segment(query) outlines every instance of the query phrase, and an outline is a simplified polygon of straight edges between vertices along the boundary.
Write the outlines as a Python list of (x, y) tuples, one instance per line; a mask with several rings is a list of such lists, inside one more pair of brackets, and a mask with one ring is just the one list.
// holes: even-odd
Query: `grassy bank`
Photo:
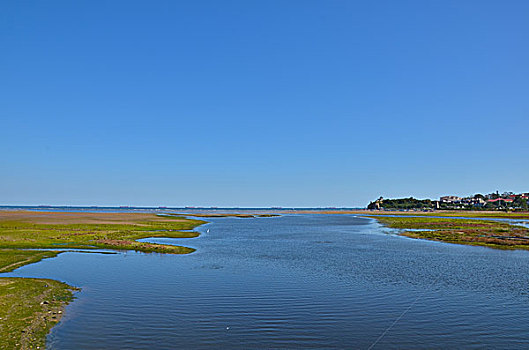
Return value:
[(389, 228), (403, 229), (401, 235), (413, 238), (417, 238), (433, 240), (459, 244), (476, 245), (502, 249), (529, 249), (529, 229), (500, 222), (484, 220), (425, 217), (401, 217), (371, 216)]
[(47, 334), (54, 325), (59, 322), (65, 305), (73, 299), (73, 288), (61, 282), (45, 279), (13, 278), (0, 278), (0, 349), (29, 349), (44, 348)]
[[(18, 278), (0, 278), (0, 349), (35, 349), (39, 347), (43, 350), (45, 343), (45, 338), (50, 329), (60, 320), (64, 307), (73, 297), (73, 288), (63, 283), (46, 279)], [(0, 249), (0, 272), (9, 272), (21, 266), (56, 256), (59, 252), (43, 251), (29, 251), (13, 249)]]
[(42, 259), (55, 257), (60, 252), (48, 251), (33, 251), (13, 249), (0, 249), (0, 273), (10, 272), (21, 266), (28, 264), (37, 262), (42, 260)]

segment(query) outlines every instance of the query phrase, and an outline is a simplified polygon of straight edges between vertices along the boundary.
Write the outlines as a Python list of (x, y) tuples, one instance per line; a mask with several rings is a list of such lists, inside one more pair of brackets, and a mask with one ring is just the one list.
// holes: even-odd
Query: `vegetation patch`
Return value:
[[(61, 318), (64, 307), (73, 297), (74, 288), (60, 282), (46, 279), (20, 278), (0, 278), (0, 349), (31, 349), (44, 348), (46, 335), (49, 331)], [(54, 257), (60, 252), (10, 249), (0, 249), (0, 272), (9, 272), (21, 266), (39, 261), (46, 258)]]
[(55, 257), (60, 252), (54, 251), (34, 251), (28, 250), (6, 249), (0, 249), (0, 273), (10, 272), (21, 266), (28, 264), (37, 262), (43, 259), (48, 258)]
[(73, 299), (73, 288), (61, 282), (45, 279), (13, 278), (0, 278), (0, 349), (36, 349), (45, 347), (46, 336), (52, 327), (59, 322), (66, 304)]
[(198, 232), (191, 231), (205, 221), (182, 218), (178, 216), (165, 216), (161, 217), (153, 214), (118, 214), (114, 217), (104, 214), (96, 213), (84, 214), (80, 216), (66, 216), (61, 213), (40, 213), (36, 212), (20, 216), (15, 211), (12, 215), (0, 214), (0, 249), (19, 249), (42, 248), (54, 249), (61, 248), (76, 248), (89, 249), (100, 248), (178, 254), (183, 254), (193, 252), (192, 248), (142, 242), (137, 242), (138, 239), (151, 237), (190, 238), (199, 236)]
[(419, 238), (446, 242), (450, 243), (485, 246), (502, 249), (529, 249), (529, 229), (523, 227), (511, 225), (507, 223), (494, 221), (466, 219), (441, 218), (427, 217), (399, 217), (377, 216), (370, 216), (388, 227), (404, 230), (401, 235), (413, 238)]

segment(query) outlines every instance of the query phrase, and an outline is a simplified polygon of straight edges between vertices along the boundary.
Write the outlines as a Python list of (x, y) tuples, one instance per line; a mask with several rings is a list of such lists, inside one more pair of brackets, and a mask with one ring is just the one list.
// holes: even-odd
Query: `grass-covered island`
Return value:
[[(391, 228), (402, 229), (401, 235), (413, 238), (418, 238), (460, 244), (485, 246), (493, 248), (506, 249), (529, 249), (529, 229), (524, 227), (498, 221), (474, 219), (460, 219), (445, 217), (422, 216), (418, 217), (406, 215), (404, 216), (395, 216), (369, 215), (374, 218), (386, 226)], [(521, 215), (511, 217), (514, 219), (519, 219)], [(473, 217), (475, 213), (470, 213), (469, 217)], [(504, 218), (509, 217), (505, 214)], [(460, 216), (464, 215), (459, 213)]]
[[(134, 213), (74, 213), (52, 212), (0, 211), (0, 273), (12, 271), (21, 266), (57, 256), (60, 252), (56, 249), (76, 248), (96, 249), (134, 250), (149, 253), (153, 252), (160, 253), (181, 254), (192, 253), (194, 249), (186, 247), (138, 242), (140, 238), (155, 237), (188, 238), (199, 235), (192, 229), (206, 222), (187, 218), (180, 216), (159, 216), (154, 214)], [(65, 305), (72, 300), (75, 288), (61, 282), (45, 279), (0, 277), (0, 349), (44, 349), (47, 332), (60, 320)], [(51, 250), (29, 250), (31, 249), (53, 249)]]
[(206, 221), (189, 219), (181, 216), (166, 215), (162, 216), (146, 213), (98, 213), (86, 212), (82, 213), (62, 212), (0, 211), (0, 248), (49, 248), (53, 249), (60, 248), (107, 249), (134, 250), (144, 252), (174, 253), (178, 254), (194, 252), (194, 249), (186, 247), (138, 242), (137, 239), (152, 237), (187, 238), (197, 237), (198, 233), (192, 230)]

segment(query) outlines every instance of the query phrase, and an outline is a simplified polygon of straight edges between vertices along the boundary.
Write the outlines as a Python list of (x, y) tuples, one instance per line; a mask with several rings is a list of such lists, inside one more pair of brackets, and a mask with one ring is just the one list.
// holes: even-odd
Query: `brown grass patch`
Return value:
[[(171, 222), (178, 222), (178, 219), (171, 218), (167, 218), (150, 213), (98, 213), (88, 212), (84, 213), (74, 212), (48, 212), (26, 211), (20, 211), (0, 210), (0, 221), (18, 221), (37, 224), (59, 225), (80, 224), (122, 224), (143, 226), (142, 221)], [(185, 219), (180, 220), (184, 221)]]

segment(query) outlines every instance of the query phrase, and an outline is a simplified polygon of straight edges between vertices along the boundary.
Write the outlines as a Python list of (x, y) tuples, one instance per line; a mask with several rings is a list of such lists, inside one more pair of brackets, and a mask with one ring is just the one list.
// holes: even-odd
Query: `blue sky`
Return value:
[(378, 196), (393, 197), (413, 195), (420, 198), (494, 191), (529, 191), (529, 1), (523, 1), (223, 1), (3, 1), (0, 5), (0, 204), (220, 206), (362, 206)]

